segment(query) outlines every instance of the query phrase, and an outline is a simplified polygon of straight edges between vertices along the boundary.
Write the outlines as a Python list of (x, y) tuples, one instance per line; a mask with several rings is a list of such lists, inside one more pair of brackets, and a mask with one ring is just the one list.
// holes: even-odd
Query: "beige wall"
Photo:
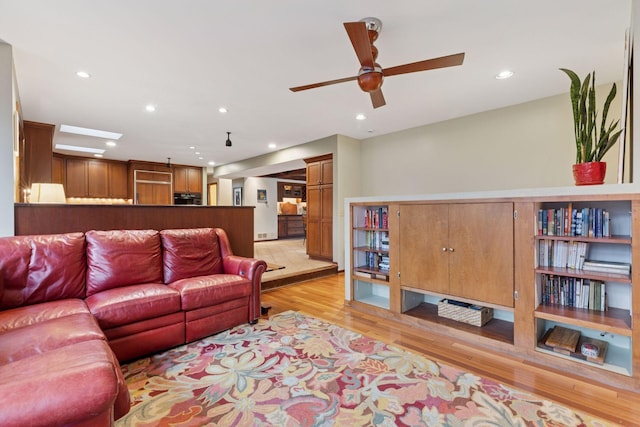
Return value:
[[(362, 166), (361, 196), (420, 194), (569, 186), (573, 185), (571, 166), (575, 160), (572, 113), (568, 93), (530, 102), (364, 140), (361, 146), (361, 160)], [(608, 165), (606, 183), (616, 183), (618, 148), (617, 144), (604, 158)], [(620, 117), (622, 99), (619, 92), (609, 111), (610, 117)], [(599, 96), (606, 97), (612, 85), (602, 85), (595, 90)]]
[(0, 42), (0, 219), (0, 236), (12, 236), (14, 232), (14, 212), (13, 208), (14, 198), (14, 122), (15, 100), (12, 49), (10, 45)]

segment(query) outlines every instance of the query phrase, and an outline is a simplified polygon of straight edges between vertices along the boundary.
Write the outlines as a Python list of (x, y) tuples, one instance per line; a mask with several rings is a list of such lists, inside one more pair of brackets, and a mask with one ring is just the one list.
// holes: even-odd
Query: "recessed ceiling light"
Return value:
[(502, 71), (494, 77), (497, 79), (506, 79), (512, 77), (514, 73), (510, 70), (506, 70)]
[(106, 145), (110, 147), (115, 147), (117, 144), (113, 141), (108, 141), (107, 140)]
[(221, 107), (217, 110), (221, 113), (226, 113), (228, 112), (227, 108), (223, 107)]
[(154, 112), (156, 111), (156, 107), (154, 105), (150, 104), (145, 106), (145, 110), (148, 112)]
[(278, 146), (274, 143), (270, 143), (268, 146), (269, 149), (274, 149)]
[(76, 76), (87, 79), (88, 78), (92, 77), (91, 76), (88, 72), (84, 71), (77, 71), (76, 74)]
[(73, 126), (62, 124), (60, 127), (60, 132), (70, 133), (98, 137), (108, 139), (113, 139), (117, 140), (121, 138), (123, 134), (119, 133), (111, 132), (93, 129)]
[(92, 153), (103, 154), (106, 150), (104, 149), (99, 149), (87, 147), (75, 146), (68, 145), (62, 144), (57, 144), (56, 143), (55, 148), (61, 150), (74, 151)]
[(200, 155), (201, 153), (197, 151), (195, 153), (196, 155)]
[(103, 157), (103, 154), (96, 153), (95, 152), (94, 157), (101, 158)]
[(210, 161), (209, 160), (208, 165), (213, 166), (215, 165), (215, 162), (214, 161)]
[(201, 160), (205, 159), (201, 156), (197, 158), (200, 160)]
[(194, 150), (195, 148), (195, 146), (190, 146), (189, 149)]
[(356, 117), (357, 120), (365, 120), (366, 118), (367, 117), (363, 114), (358, 114)]

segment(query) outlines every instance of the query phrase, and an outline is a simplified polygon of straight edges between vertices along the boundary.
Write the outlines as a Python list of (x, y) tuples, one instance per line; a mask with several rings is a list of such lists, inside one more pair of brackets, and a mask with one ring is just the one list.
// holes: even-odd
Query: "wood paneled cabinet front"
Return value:
[(67, 197), (110, 198), (127, 198), (127, 163), (113, 162), (89, 159), (83, 159), (67, 158), (65, 162), (65, 190)]
[(175, 193), (202, 193), (203, 188), (202, 183), (202, 169), (195, 167), (174, 166), (173, 170), (174, 190)]
[(315, 257), (332, 260), (333, 256), (333, 166), (332, 154), (305, 159), (306, 164), (307, 184), (306, 188), (307, 194), (307, 255)]
[(407, 287), (509, 307), (513, 307), (514, 301), (514, 245), (513, 202), (495, 203), (427, 204), (401, 205), (399, 225), (400, 285)]

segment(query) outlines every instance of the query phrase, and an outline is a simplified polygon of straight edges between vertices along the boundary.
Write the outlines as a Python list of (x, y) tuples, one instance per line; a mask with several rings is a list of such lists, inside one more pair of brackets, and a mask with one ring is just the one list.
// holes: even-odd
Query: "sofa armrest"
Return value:
[(253, 322), (257, 321), (261, 314), (261, 307), (260, 303), (261, 287), (262, 274), (266, 271), (266, 262), (262, 260), (232, 255), (228, 255), (223, 258), (223, 265), (224, 273), (229, 274), (235, 274), (246, 278), (252, 282), (252, 291), (249, 310), (249, 321)]
[[(82, 425), (91, 425), (93, 419), (105, 419), (109, 420), (122, 416), (128, 409), (129, 391), (119, 389), (123, 386), (122, 374), (106, 342), (98, 339), (67, 346), (0, 366), (0, 412), (0, 418), (3, 426), (23, 426)], [(119, 415), (114, 413), (114, 406), (117, 402)], [(93, 425), (107, 425), (95, 421)]]

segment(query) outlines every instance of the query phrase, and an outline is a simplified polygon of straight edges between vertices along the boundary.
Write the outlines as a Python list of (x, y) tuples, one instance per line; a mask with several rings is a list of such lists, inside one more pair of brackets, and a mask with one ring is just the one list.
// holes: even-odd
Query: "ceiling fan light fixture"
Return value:
[(226, 141), (225, 143), (226, 147), (231, 147), (232, 145), (232, 141), (230, 139), (230, 133), (232, 132), (227, 132), (228, 136)]

